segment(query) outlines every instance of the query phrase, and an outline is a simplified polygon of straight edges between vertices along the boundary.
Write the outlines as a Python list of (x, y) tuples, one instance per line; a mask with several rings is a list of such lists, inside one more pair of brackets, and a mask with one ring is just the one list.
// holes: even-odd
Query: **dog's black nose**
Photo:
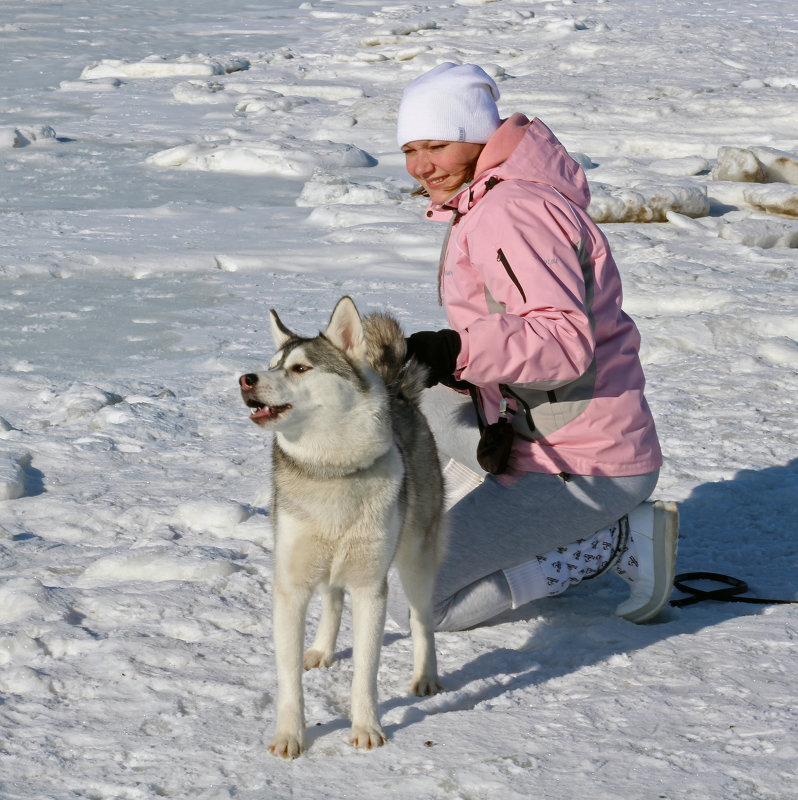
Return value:
[(242, 389), (251, 389), (255, 387), (258, 382), (258, 378), (257, 374), (250, 373), (248, 374), (242, 375), (239, 382)]

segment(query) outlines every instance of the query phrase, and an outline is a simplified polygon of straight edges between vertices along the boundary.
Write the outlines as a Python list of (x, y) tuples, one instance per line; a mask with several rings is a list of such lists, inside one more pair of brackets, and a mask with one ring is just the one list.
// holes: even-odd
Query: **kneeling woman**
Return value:
[[(446, 470), (451, 489), (462, 496), (450, 510), (451, 541), (435, 587), (436, 627), (440, 630), (465, 629), (537, 598), (557, 594), (584, 579), (612, 569), (631, 584), (631, 594), (616, 613), (637, 623), (658, 615), (671, 594), (678, 532), (676, 504), (645, 502), (655, 488), (662, 460), (654, 423), (644, 395), (638, 330), (622, 309), (621, 279), (606, 239), (588, 215), (589, 191), (584, 172), (542, 122), (517, 113), (501, 121), (496, 104), (500, 92), (492, 79), (478, 66), (444, 63), (406, 86), (398, 114), (398, 143), (406, 157), (406, 167), (431, 200), (426, 216), (450, 224), (439, 264), (439, 294), (451, 328), (413, 333), (408, 339), (408, 353), (428, 366), (433, 389), (426, 394), (425, 411), (444, 455), (451, 457)], [(476, 455), (481, 429), (484, 453), (479, 464)]]

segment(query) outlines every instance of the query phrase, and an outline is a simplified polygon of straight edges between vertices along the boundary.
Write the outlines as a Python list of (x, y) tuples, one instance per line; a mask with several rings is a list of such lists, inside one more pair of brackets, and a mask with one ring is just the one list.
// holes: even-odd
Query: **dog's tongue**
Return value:
[(272, 407), (264, 406), (254, 411), (250, 416), (250, 419), (256, 420), (257, 419), (267, 419), (274, 415), (275, 411)]
[(264, 406), (255, 410), (250, 416), (250, 419), (255, 421), (262, 420), (267, 420), (278, 415), (291, 407), (289, 403), (285, 405), (272, 407), (268, 406)]

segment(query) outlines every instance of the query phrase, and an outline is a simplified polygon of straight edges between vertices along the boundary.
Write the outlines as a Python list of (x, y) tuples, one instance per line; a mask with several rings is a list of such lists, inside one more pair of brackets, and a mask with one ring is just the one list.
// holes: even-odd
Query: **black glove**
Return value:
[(452, 377), (456, 367), (457, 358), (461, 348), (461, 341), (458, 333), (449, 329), (443, 329), (438, 331), (422, 331), (414, 333), (407, 339), (407, 360), (413, 357), (428, 369), (427, 388), (431, 387), (440, 382), (450, 386), (458, 382)]

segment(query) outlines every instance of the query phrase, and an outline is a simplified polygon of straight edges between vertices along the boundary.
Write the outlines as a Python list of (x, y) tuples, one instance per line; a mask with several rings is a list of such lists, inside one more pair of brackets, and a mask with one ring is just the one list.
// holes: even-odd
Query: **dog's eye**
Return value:
[(296, 364), (291, 367), (291, 370), (293, 373), (300, 374), (310, 370), (311, 368), (310, 366), (302, 364)]

